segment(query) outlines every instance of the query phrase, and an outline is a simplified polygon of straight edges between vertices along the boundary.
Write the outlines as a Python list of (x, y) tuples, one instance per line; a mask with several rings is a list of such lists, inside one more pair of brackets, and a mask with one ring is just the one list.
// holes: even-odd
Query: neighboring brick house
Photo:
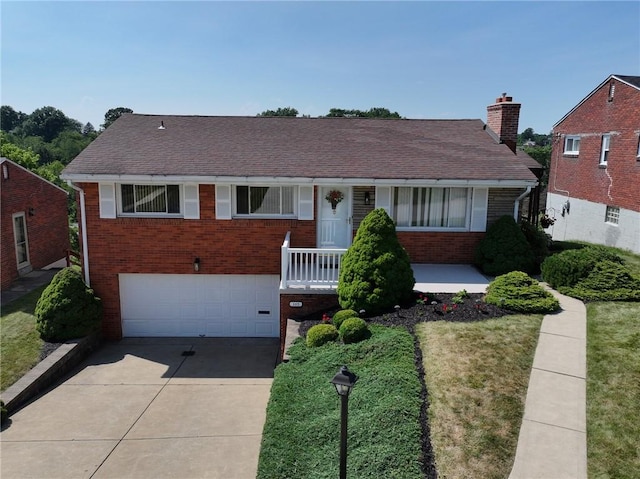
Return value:
[(640, 253), (640, 76), (611, 75), (599, 85), (553, 127), (553, 147), (547, 201), (547, 213), (557, 220), (549, 230), (554, 240), (578, 240), (618, 247)]
[[(538, 184), (534, 171), (540, 166), (526, 154), (514, 153), (519, 105), (504, 96), (489, 108), (489, 123), (498, 130), (495, 134), (480, 120), (390, 120), (346, 118), (224, 117), (123, 115), (79, 155), (61, 175), (83, 191), (85, 275), (105, 306), (104, 332), (107, 338), (134, 336), (280, 336), (288, 316), (336, 303), (337, 267), (364, 216), (377, 206), (385, 209), (396, 222), (399, 237), (414, 263), (469, 263), (489, 224), (503, 214), (518, 215), (518, 202)], [(343, 198), (335, 206), (325, 199), (332, 194)]]
[(69, 246), (69, 232), (67, 206), (67, 192), (10, 160), (1, 157), (0, 162), (1, 219), (1, 290), (7, 289), (16, 278), (35, 269), (42, 269), (65, 258)]

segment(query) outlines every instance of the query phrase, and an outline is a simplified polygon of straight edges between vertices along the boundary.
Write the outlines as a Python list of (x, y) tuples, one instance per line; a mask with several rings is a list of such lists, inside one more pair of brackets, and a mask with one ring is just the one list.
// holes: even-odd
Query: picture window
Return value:
[(120, 213), (125, 214), (154, 215), (177, 215), (181, 214), (180, 185), (148, 185), (120, 184)]

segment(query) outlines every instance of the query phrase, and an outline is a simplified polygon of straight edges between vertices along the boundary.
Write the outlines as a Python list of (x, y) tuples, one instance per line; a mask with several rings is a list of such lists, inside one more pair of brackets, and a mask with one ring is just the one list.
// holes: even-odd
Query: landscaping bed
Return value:
[[(369, 317), (365, 313), (363, 317), (368, 323), (392, 326), (403, 326), (413, 333), (416, 325), (423, 322), (436, 321), (461, 322), (474, 322), (504, 316), (514, 312), (494, 305), (488, 304), (483, 301), (484, 294), (474, 293), (468, 294), (459, 305), (453, 300), (459, 293), (453, 294), (441, 293), (437, 294), (427, 293), (420, 293), (415, 295), (414, 299), (410, 302), (402, 304), (398, 311), (392, 310), (380, 315)], [(323, 314), (333, 315), (336, 310), (321, 312), (310, 315), (299, 321), (299, 332), (301, 336), (306, 336), (307, 331), (314, 325), (322, 323)]]

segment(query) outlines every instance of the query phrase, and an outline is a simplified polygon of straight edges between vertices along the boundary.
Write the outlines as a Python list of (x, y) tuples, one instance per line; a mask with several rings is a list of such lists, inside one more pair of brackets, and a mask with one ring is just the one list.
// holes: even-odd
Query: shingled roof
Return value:
[(500, 144), (480, 120), (390, 120), (350, 118), (230, 117), (176, 116), (125, 114), (118, 119), (65, 168), (62, 178), (80, 181), (97, 181), (101, 178), (120, 178), (145, 176), (192, 177), (212, 180), (220, 177), (287, 178), (381, 180), (410, 180), (427, 179), (450, 180), (494, 180), (533, 183), (536, 179), (529, 169), (531, 158), (525, 155), (515, 155), (505, 144)]

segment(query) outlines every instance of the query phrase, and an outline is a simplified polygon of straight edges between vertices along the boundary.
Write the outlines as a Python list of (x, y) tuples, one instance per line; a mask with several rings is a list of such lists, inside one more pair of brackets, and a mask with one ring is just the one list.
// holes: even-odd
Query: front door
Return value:
[(25, 214), (23, 213), (17, 213), (13, 215), (13, 224), (16, 254), (17, 266), (18, 270), (23, 270), (30, 267), (26, 223)]
[(320, 197), (318, 201), (319, 209), (318, 215), (319, 219), (318, 244), (319, 248), (347, 248), (351, 245), (352, 233), (351, 202), (351, 188), (348, 186), (332, 186), (319, 188)]

